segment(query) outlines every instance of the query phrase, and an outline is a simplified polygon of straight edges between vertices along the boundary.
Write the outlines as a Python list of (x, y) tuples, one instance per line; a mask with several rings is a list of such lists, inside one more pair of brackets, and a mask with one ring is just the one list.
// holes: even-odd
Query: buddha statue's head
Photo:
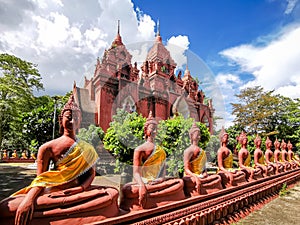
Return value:
[(199, 128), (196, 123), (195, 121), (189, 131), (189, 136), (192, 144), (193, 140), (195, 140), (199, 141), (201, 137), (201, 132)]
[(220, 132), (219, 137), (221, 145), (223, 144), (221, 143), (227, 144), (229, 135), (228, 134), (225, 130), (223, 126)]
[(254, 143), (256, 147), (260, 147), (261, 145), (261, 139), (259, 135), (257, 133), (255, 140), (254, 138)]
[[(81, 120), (81, 111), (79, 107), (75, 101), (74, 96), (72, 93), (68, 101), (64, 106), (60, 114), (59, 118), (60, 132), (58, 133), (63, 134), (65, 128), (66, 129), (72, 129), (75, 131), (79, 128)], [(64, 122), (64, 117), (68, 119), (65, 120), (72, 121), (71, 123), (65, 123)], [(72, 126), (73, 127), (68, 127), (68, 124), (71, 124)]]
[(284, 142), (284, 138), (281, 143), (280, 148), (284, 150), (287, 148), (287, 145), (285, 141)]
[(280, 143), (276, 137), (275, 143), (274, 141), (274, 145), (275, 149), (279, 149), (280, 145)]
[(239, 137), (239, 139), (238, 139), (240, 144), (247, 144), (248, 140), (248, 139), (246, 134), (243, 130)]
[(293, 146), (291, 142), (289, 140), (287, 146), (288, 150), (292, 150)]
[(144, 131), (145, 139), (146, 139), (150, 136), (151, 136), (155, 137), (157, 130), (157, 123), (156, 119), (152, 116), (152, 111), (150, 111), (147, 119), (146, 120), (145, 124), (144, 125)]
[(265, 142), (266, 148), (268, 148), (266, 149), (271, 148), (272, 144), (272, 142), (269, 138), (269, 136), (267, 136), (267, 138)]

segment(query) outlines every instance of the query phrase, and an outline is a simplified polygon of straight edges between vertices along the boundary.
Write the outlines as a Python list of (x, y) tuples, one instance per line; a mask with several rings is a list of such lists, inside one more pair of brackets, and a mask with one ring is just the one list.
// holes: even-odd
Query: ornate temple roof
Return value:
[(161, 38), (159, 29), (159, 25), (158, 23), (158, 28), (154, 45), (152, 47), (148, 53), (146, 59), (146, 61), (151, 61), (155, 62), (156, 61), (160, 61), (166, 63), (168, 60), (168, 64), (172, 65), (176, 67), (176, 63), (175, 62), (172, 58), (169, 51), (166, 48), (163, 44), (162, 42), (162, 38)]

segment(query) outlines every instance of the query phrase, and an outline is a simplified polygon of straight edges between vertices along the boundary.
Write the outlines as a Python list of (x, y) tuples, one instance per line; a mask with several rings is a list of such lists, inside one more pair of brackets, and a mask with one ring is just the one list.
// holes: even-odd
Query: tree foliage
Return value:
[[(235, 125), (231, 127), (232, 131), (231, 135), (233, 139), (236, 134), (235, 132), (240, 132), (244, 129), (248, 136), (255, 137), (256, 133), (259, 133), (261, 137), (265, 139), (267, 135), (272, 139), (278, 138), (280, 140), (285, 139), (286, 141), (290, 140), (295, 145), (299, 148), (300, 146), (300, 99), (293, 99), (276, 94), (272, 91), (264, 91), (262, 87), (256, 86), (257, 87), (247, 88), (241, 91), (237, 96), (239, 103), (232, 103), (233, 109), (233, 113), (236, 117), (234, 121)], [(265, 149), (265, 145), (261, 146)], [(251, 140), (249, 144), (251, 147)]]
[(10, 126), (16, 119), (19, 114), (25, 111), (30, 111), (32, 108), (32, 103), (34, 98), (33, 93), (34, 90), (40, 90), (44, 88), (41, 82), (41, 76), (38, 71), (35, 65), (29, 62), (23, 60), (15, 56), (7, 54), (0, 54), (0, 145), (2, 145), (2, 141), (6, 138), (8, 134), (15, 130)]
[(89, 125), (88, 129), (84, 128), (81, 128), (77, 136), (79, 139), (83, 140), (92, 145), (97, 149), (99, 146), (104, 137), (104, 133), (105, 134), (101, 127), (99, 127), (93, 124), (92, 124), (90, 125)]
[[(134, 149), (143, 143), (144, 129), (144, 125), (147, 119), (136, 113), (129, 113), (123, 110), (118, 110), (111, 123), (103, 139), (104, 146), (116, 159), (117, 168), (121, 162), (125, 163), (132, 166)], [(158, 132), (155, 141), (156, 145), (161, 145), (167, 154), (167, 160), (168, 170), (170, 174), (175, 175), (179, 172), (183, 172), (183, 151), (190, 145), (189, 130), (193, 122), (193, 118), (186, 119), (181, 115), (167, 120), (161, 120), (158, 125)], [(199, 143), (199, 147), (205, 148), (205, 147), (209, 140), (210, 136), (208, 129), (204, 124), (197, 123), (201, 131), (201, 139)]]
[[(156, 144), (162, 146), (166, 152), (168, 157), (167, 162), (167, 168), (169, 175), (176, 176), (184, 170), (183, 155), (184, 150), (191, 144), (189, 136), (189, 130), (193, 124), (194, 118), (189, 118), (185, 119), (182, 115), (179, 115), (174, 117), (167, 120), (161, 120), (158, 127), (158, 133), (156, 139)], [(204, 124), (197, 122), (197, 126), (198, 126), (201, 132), (201, 138), (198, 145), (202, 148), (205, 148), (209, 140), (210, 136), (208, 129)]]
[(143, 139), (144, 133), (143, 129), (146, 118), (143, 117), (135, 112), (129, 113), (123, 110), (119, 109), (113, 117), (113, 121), (111, 122), (109, 127), (106, 132), (103, 140), (104, 148), (110, 152), (116, 159), (116, 164), (119, 168), (120, 162), (132, 165), (133, 161), (133, 153), (135, 148), (144, 142)]
[(239, 103), (232, 103), (233, 111), (233, 115), (236, 116), (234, 122), (245, 130), (249, 134), (263, 133), (270, 132), (275, 130), (276, 114), (281, 110), (277, 107), (280, 101), (277, 95), (273, 95), (274, 91), (264, 91), (262, 87), (256, 86), (257, 87), (243, 89), (240, 93), (235, 96), (239, 99)]

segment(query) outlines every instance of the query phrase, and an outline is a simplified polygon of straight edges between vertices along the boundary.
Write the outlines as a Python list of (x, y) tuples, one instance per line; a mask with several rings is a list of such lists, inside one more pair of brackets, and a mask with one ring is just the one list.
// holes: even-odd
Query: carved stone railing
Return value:
[(244, 217), (253, 211), (258, 209), (268, 202), (277, 197), (284, 183), (289, 187), (300, 180), (300, 167), (294, 170), (263, 178), (255, 181), (249, 182), (239, 186), (227, 188), (214, 193), (188, 198), (184, 200), (152, 209), (137, 211), (133, 211), (129, 213), (124, 212), (120, 212), (120, 216), (93, 223), (94, 225), (115, 224), (134, 224), (138, 225), (155, 224), (167, 224), (171, 225), (186, 224), (229, 224), (235, 222)]

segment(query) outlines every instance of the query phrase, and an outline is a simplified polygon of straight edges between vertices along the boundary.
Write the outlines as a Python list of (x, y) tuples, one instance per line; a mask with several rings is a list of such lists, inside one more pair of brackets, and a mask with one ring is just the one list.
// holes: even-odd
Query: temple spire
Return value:
[(114, 46), (118, 46), (123, 45), (121, 36), (120, 35), (120, 20), (118, 20), (117, 27), (117, 34), (114, 41), (113, 41), (112, 45)]
[(162, 42), (162, 39), (160, 35), (160, 29), (159, 20), (157, 20), (157, 30), (156, 37), (156, 41), (161, 42)]
[(160, 36), (160, 32), (159, 19), (157, 21), (157, 32), (156, 36)]

